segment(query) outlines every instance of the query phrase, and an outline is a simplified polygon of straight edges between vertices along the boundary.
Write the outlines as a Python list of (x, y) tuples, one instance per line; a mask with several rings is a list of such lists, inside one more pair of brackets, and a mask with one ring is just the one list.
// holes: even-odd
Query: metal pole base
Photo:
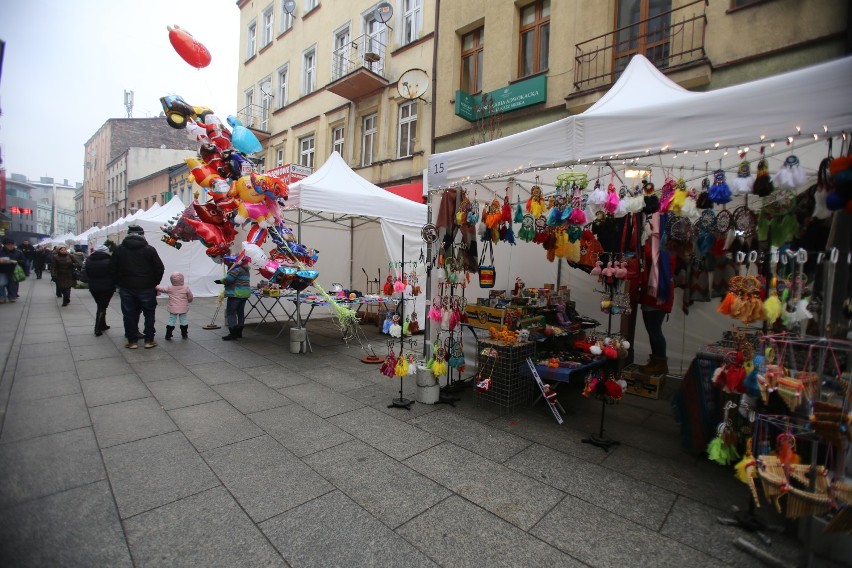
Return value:
[(360, 359), (361, 362), (367, 364), (378, 364), (382, 363), (384, 359), (375, 355), (370, 355), (364, 357)]
[(411, 405), (415, 402), (404, 398), (400, 398), (396, 399), (393, 399), (392, 403), (387, 408), (404, 408), (410, 411), (411, 409)]
[(202, 329), (208, 330), (212, 330), (221, 329), (221, 326), (214, 324), (211, 324), (213, 323), (202, 326)]
[(593, 434), (588, 438), (581, 439), (582, 443), (587, 443), (601, 448), (608, 452), (612, 446), (620, 445), (621, 442), (610, 439), (598, 436), (598, 435)]

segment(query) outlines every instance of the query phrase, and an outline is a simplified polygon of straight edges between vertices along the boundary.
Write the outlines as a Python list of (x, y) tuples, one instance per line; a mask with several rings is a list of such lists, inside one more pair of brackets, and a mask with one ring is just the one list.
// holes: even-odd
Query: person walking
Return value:
[(3, 245), (0, 251), (0, 305), (9, 302), (16, 302), (18, 295), (19, 283), (14, 277), (15, 268), (19, 263), (24, 269), (25, 259), (20, 250), (16, 249), (14, 239), (7, 237), (3, 239)]
[(225, 261), (229, 268), (224, 279), (214, 281), (225, 286), (224, 294), (227, 298), (226, 307), (226, 322), (230, 333), (221, 339), (228, 341), (242, 338), (242, 331), (244, 327), (245, 313), (245, 307), (248, 298), (251, 294), (249, 269), (246, 267), (247, 259), (243, 259), (239, 264), (234, 264), (233, 259)]
[(144, 236), (144, 229), (136, 224), (128, 227), (127, 235), (122, 242), (115, 250), (111, 258), (110, 269), (119, 288), (127, 349), (138, 349), (140, 314), (144, 315), (144, 348), (149, 349), (157, 346), (155, 335), (156, 287), (162, 279), (165, 268), (155, 248), (148, 244)]
[(33, 254), (33, 261), (32, 259), (33, 271), (35, 272), (37, 279), (41, 279), (47, 262), (47, 251), (45, 247), (38, 245)]
[(63, 298), (62, 306), (65, 307), (70, 303), (70, 289), (76, 286), (76, 280), (74, 274), (74, 269), (77, 264), (77, 260), (69, 254), (67, 247), (61, 245), (51, 260), (51, 269), (56, 287), (56, 296)]
[(94, 330), (94, 336), (101, 336), (105, 330), (111, 329), (106, 322), (106, 313), (110, 302), (115, 292), (116, 286), (114, 277), (110, 269), (111, 256), (108, 247), (99, 244), (85, 262), (84, 268), (88, 281), (89, 290), (96, 304), (96, 310)]
[(23, 267), (28, 277), (32, 271), (33, 258), (35, 250), (33, 246), (30, 243), (28, 239), (24, 239), (21, 244), (18, 248), (23, 253), (25, 260), (25, 264)]
[(170, 277), (171, 286), (156, 286), (157, 291), (168, 295), (168, 305), (169, 317), (167, 322), (165, 340), (171, 340), (175, 329), (175, 323), (179, 321), (181, 332), (182, 339), (188, 339), (188, 321), (187, 314), (189, 309), (189, 305), (193, 300), (193, 295), (191, 289), (185, 285), (184, 275), (179, 272), (174, 272)]

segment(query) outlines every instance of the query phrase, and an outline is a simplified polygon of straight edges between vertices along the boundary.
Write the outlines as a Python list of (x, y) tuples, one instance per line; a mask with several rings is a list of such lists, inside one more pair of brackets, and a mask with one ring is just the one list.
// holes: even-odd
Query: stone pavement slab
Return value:
[(58, 493), (8, 509), (0, 511), (0, 565), (20, 567), (69, 566), (92, 566), (128, 567), (133, 566), (108, 483), (104, 480)]
[(169, 410), (219, 400), (220, 396), (202, 381), (195, 376), (190, 374), (189, 376), (148, 383), (147, 386), (165, 410)]
[(334, 491), (262, 523), (260, 527), (288, 563), (294, 566), (309, 568), (345, 567), (350, 568), (382, 566), (392, 566), (396, 568), (419, 567), (433, 567), (437, 565), (405, 540), (396, 534), (339, 491)]
[(311, 380), (303, 375), (275, 364), (265, 365), (243, 369), (246, 374), (260, 381), (271, 388), (276, 389), (292, 386), (309, 382)]
[(421, 453), (403, 462), (410, 467), (467, 499), (524, 530), (528, 530), (564, 497), (563, 493), (534, 479), (518, 473), (450, 443), (444, 443)]
[[(162, 357), (154, 360), (141, 360), (130, 364), (133, 369), (145, 383), (150, 383), (163, 380), (171, 379), (188, 375), (187, 368), (170, 356), (163, 356), (161, 351), (155, 355)], [(158, 348), (151, 350), (145, 350), (140, 348), (132, 352), (134, 357), (145, 357), (149, 351), (154, 351)]]
[(169, 414), (189, 440), (200, 452), (255, 437), (264, 434), (257, 426), (227, 402), (222, 400), (171, 410)]
[(398, 460), (402, 460), (443, 442), (441, 438), (395, 418), (384, 414), (373, 408), (365, 407), (329, 418), (329, 422), (337, 426), (373, 447)]
[(349, 497), (389, 527), (394, 528), (407, 521), (450, 495), (449, 490), (362, 442), (352, 442), (339, 445), (306, 457), (305, 462), (339, 488)]
[(69, 354), (64, 357), (52, 358), (48, 357), (20, 359), (15, 370), (15, 375), (16, 379), (40, 375), (53, 374), (65, 372), (73, 370), (75, 365)]
[(442, 410), (424, 415), (411, 420), (411, 424), (417, 426), (442, 438), (491, 460), (502, 462), (529, 446), (532, 442), (465, 417), (457, 413), (447, 411)]
[(92, 407), (149, 397), (151, 393), (141, 380), (134, 374), (129, 374), (90, 380), (81, 382), (87, 406)]
[(302, 373), (309, 378), (335, 391), (345, 392), (373, 384), (363, 376), (358, 368), (354, 368), (346, 370), (333, 366), (304, 370)]
[(12, 386), (11, 397), (14, 401), (38, 400), (39, 399), (80, 393), (80, 382), (75, 371), (71, 370), (63, 372), (17, 378)]
[(240, 412), (245, 414), (291, 404), (289, 399), (277, 391), (254, 379), (249, 379), (238, 382), (215, 385), (212, 388)]
[(585, 565), (546, 543), (458, 496), (451, 496), (397, 529), (398, 533), (442, 566), (461, 566), (491, 568), (514, 568), (522, 566), (555, 567), (580, 567)]
[(306, 383), (290, 387), (279, 389), (279, 391), (292, 400), (316, 414), (322, 418), (327, 418), (365, 406), (360, 402), (347, 396), (315, 382), (311, 381)]
[(98, 359), (76, 362), (76, 368), (79, 379), (84, 380), (129, 374), (133, 373), (134, 369), (129, 365), (123, 357), (116, 355), (113, 357), (109, 357)]
[(507, 467), (582, 499), (587, 502), (624, 517), (654, 530), (659, 530), (668, 515), (676, 497), (673, 493), (614, 471), (539, 445), (533, 445), (504, 463)]
[(202, 456), (229, 491), (255, 522), (260, 522), (334, 490), (331, 484), (269, 436), (265, 435), (204, 452)]
[(604, 568), (622, 568), (626, 566), (651, 566), (663, 568), (681, 568), (688, 566), (711, 568), (724, 565), (708, 555), (619, 516), (594, 506), (576, 497), (568, 495), (535, 526), (529, 532), (575, 558), (592, 566)]
[(79, 428), (91, 425), (89, 417), (82, 394), (69, 395), (33, 400), (21, 401), (11, 405), (8, 409), (0, 438), (0, 444)]
[(78, 429), (0, 445), (0, 509), (104, 479), (106, 475), (98, 448), (90, 427)]
[(90, 411), (94, 428), (100, 447), (104, 448), (162, 434), (176, 430), (177, 428), (166, 412), (162, 409), (157, 400), (150, 397), (94, 407)]
[(189, 566), (230, 568), (236, 566), (286, 566), (278, 554), (232, 498), (223, 488), (217, 487), (185, 498), (154, 510), (144, 513), (126, 521), (128, 541), (137, 567)]
[(251, 420), (297, 456), (302, 457), (347, 441), (351, 440), (352, 436), (298, 405), (287, 406), (254, 413), (249, 416)]
[(47, 353), (52, 356), (61, 357), (71, 356), (71, 349), (67, 340), (63, 338), (63, 340), (49, 343), (26, 344), (22, 344), (19, 354), (19, 360), (35, 358), (36, 359), (43, 359)]
[(126, 518), (219, 485), (218, 481), (197, 452), (179, 431), (104, 449), (102, 453), (121, 518)]
[(187, 368), (204, 382), (210, 386), (220, 384), (244, 380), (244, 375), (239, 368), (227, 362), (218, 361), (220, 362), (209, 362), (193, 365), (188, 365)]

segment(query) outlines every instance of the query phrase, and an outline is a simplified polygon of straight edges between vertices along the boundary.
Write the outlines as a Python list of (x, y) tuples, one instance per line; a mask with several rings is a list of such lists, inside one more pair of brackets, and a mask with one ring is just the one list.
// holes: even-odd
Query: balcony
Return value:
[(378, 38), (368, 35), (363, 35), (332, 52), (332, 73), (333, 81), (327, 86), (327, 90), (349, 100), (356, 100), (388, 86), (389, 82), (385, 76), (386, 46)]
[(237, 111), (236, 115), (242, 124), (254, 133), (260, 142), (268, 140), (271, 134), (269, 125), (271, 98), (268, 104), (262, 105), (249, 105)]
[(588, 40), (576, 45), (574, 87), (578, 93), (610, 85), (616, 81), (634, 54), (641, 53), (662, 71), (670, 71), (692, 64), (706, 61), (706, 54), (704, 45), (707, 22), (706, 11), (708, 0), (696, 0), (685, 5), (653, 16), (649, 18)]

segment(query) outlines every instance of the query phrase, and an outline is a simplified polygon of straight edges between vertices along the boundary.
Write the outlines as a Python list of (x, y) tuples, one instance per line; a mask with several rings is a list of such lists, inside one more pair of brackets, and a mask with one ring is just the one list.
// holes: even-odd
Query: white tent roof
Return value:
[(635, 55), (616, 84), (595, 105), (583, 113), (494, 141), (430, 156), (430, 173), (440, 164), (447, 177), (429, 176), (429, 187), (437, 187), (470, 179), (480, 179), (525, 168), (563, 164), (618, 154), (622, 157), (641, 156), (666, 148), (672, 151), (713, 149), (718, 142), (720, 148), (760, 144), (762, 135), (766, 141), (783, 140), (800, 132), (804, 140), (812, 139), (813, 134), (824, 135), (824, 126), (835, 134), (852, 129), (852, 106), (848, 102), (852, 86), (852, 56), (743, 84), (705, 92), (686, 91), (667, 79), (643, 56)]
[(410, 224), (422, 225), (426, 223), (427, 215), (427, 206), (393, 194), (376, 186), (353, 171), (337, 152), (333, 152), (323, 166), (306, 178), (289, 186), (287, 209), (298, 208), (315, 212), (330, 213), (378, 218)]

